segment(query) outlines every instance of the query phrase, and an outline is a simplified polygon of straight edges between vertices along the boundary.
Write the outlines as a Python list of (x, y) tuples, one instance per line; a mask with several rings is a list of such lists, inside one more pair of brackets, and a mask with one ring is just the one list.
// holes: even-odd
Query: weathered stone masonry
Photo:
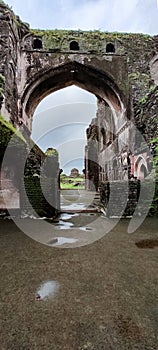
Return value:
[(149, 155), (149, 147), (151, 139), (157, 136), (157, 88), (158, 76), (157, 72), (158, 58), (158, 44), (157, 37), (140, 34), (127, 34), (92, 31), (86, 32), (82, 31), (52, 30), (31, 30), (28, 25), (23, 23), (7, 6), (1, 3), (0, 8), (0, 73), (4, 76), (3, 89), (3, 97), (0, 102), (1, 114), (19, 130), (28, 142), (32, 127), (32, 119), (36, 107), (43, 98), (52, 92), (70, 85), (74, 84), (96, 95), (98, 99), (98, 111), (87, 132), (88, 141), (85, 160), (87, 189), (93, 187), (97, 188), (107, 180), (125, 180), (131, 176), (143, 178), (151, 171), (151, 162)]
[(38, 147), (32, 143), (29, 145), (22, 136), (10, 123), (5, 121), (1, 116), (0, 118), (0, 160), (1, 168), (0, 191), (0, 214), (3, 215), (10, 214), (14, 216), (22, 216), (26, 215), (33, 216), (37, 216), (55, 217), (59, 211), (60, 205), (60, 197), (58, 179), (59, 170), (58, 155), (52, 150), (44, 154)]

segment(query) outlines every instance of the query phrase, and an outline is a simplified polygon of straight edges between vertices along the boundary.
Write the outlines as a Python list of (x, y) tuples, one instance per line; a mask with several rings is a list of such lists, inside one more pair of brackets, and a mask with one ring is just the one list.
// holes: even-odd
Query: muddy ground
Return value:
[[(33, 240), (21, 232), (11, 220), (0, 220), (0, 319), (0, 350), (7, 350), (113, 350), (158, 350), (158, 344), (158, 220), (148, 218), (134, 234), (127, 234), (128, 220), (123, 220), (105, 236), (93, 243), (82, 247), (64, 249), (47, 246)], [(36, 295), (40, 285), (48, 281), (55, 281), (59, 287), (55, 294), (41, 300), (37, 300)]]

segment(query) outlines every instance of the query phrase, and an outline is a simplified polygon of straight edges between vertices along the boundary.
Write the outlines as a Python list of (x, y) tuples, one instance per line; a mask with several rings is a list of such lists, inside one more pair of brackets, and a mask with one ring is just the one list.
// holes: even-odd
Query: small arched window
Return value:
[(70, 44), (70, 50), (78, 51), (79, 50), (79, 46), (77, 41), (72, 41)]
[(42, 40), (38, 38), (37, 38), (33, 40), (33, 49), (42, 49), (43, 45), (42, 44)]
[(106, 53), (115, 53), (115, 48), (114, 44), (110, 43), (109, 42), (106, 46)]

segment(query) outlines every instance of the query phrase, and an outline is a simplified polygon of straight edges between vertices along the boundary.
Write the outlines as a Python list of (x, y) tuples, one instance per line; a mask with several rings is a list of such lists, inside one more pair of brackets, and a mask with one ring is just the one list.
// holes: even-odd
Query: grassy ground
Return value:
[[(0, 220), (0, 313), (1, 317), (0, 346), (1, 350), (116, 350), (158, 350), (158, 248), (155, 244), (152, 249), (138, 247), (138, 242), (145, 239), (156, 240), (158, 232), (158, 220), (148, 218), (137, 232), (131, 235), (126, 234), (128, 220), (123, 220), (105, 237), (91, 245), (74, 249), (61, 249), (48, 247), (34, 241), (22, 233), (11, 220)], [(57, 280), (60, 286), (59, 292), (56, 298), (40, 301), (35, 301), (35, 293), (40, 284), (48, 280)]]
[(61, 183), (60, 185), (61, 189), (75, 189), (73, 190), (78, 189), (83, 189), (86, 187), (83, 185), (79, 185), (75, 186), (72, 182), (72, 184), (67, 184), (69, 183), (65, 184)]
[[(83, 177), (79, 177), (75, 178), (69, 177), (67, 176), (66, 178), (61, 176), (61, 178), (60, 185), (61, 189), (84, 189), (85, 187), (84, 183), (84, 179)], [(79, 185), (76, 186), (77, 182)]]

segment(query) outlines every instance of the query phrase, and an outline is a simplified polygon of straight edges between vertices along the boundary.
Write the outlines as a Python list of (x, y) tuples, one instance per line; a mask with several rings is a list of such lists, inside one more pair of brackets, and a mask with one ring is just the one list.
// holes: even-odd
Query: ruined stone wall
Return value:
[(17, 87), (18, 83), (18, 68), (21, 69), (21, 67), (18, 67), (18, 57), (20, 54), (20, 45), (22, 37), (28, 32), (28, 29), (13, 12), (9, 7), (4, 5), (1, 2), (0, 7), (0, 30), (1, 34), (0, 41), (0, 72), (5, 78), (5, 82), (3, 92), (3, 98), (4, 96), (3, 103), (1, 109), (1, 113), (6, 119), (11, 121), (13, 125), (15, 125), (18, 129), (18, 91)]
[[(107, 71), (118, 85), (124, 96), (130, 95), (129, 106), (128, 103), (129, 97), (127, 97), (127, 105), (125, 106), (128, 110), (132, 100), (138, 100), (143, 97), (153, 83), (153, 79), (151, 79), (149, 64), (151, 60), (157, 53), (157, 39), (147, 35), (139, 34), (113, 33), (96, 31), (48, 30), (29, 30), (28, 26), (22, 23), (18, 17), (6, 6), (1, 3), (0, 8), (1, 46), (0, 59), (1, 71), (6, 78), (4, 93), (4, 102), (1, 111), (4, 116), (12, 121), (17, 128), (21, 127), (21, 131), (26, 134), (31, 128), (32, 120), (27, 116), (23, 115), (22, 110), (24, 106), (21, 102), (23, 92), (33, 80), (43, 75), (52, 67), (57, 67), (68, 62), (71, 54), (71, 60), (86, 64), (87, 65), (91, 64), (98, 69)], [(128, 73), (128, 80), (125, 79), (125, 69)], [(100, 67), (98, 61), (95, 60), (98, 55), (100, 58)], [(132, 113), (128, 111), (128, 117), (132, 118)], [(115, 66), (120, 68), (115, 73)], [(108, 45), (113, 47), (109, 50)], [(124, 64), (127, 60), (127, 65)]]
[(24, 187), (21, 191), (21, 211), (22, 215), (31, 217), (35, 216), (36, 217), (40, 217), (55, 218), (60, 210), (60, 201), (58, 185), (55, 178), (48, 178), (28, 177), (24, 177)]
[[(79, 52), (85, 54), (85, 53), (103, 56), (103, 55), (107, 54), (107, 46), (109, 43), (113, 45), (115, 55), (120, 56), (124, 56), (127, 58), (128, 66), (129, 82), (132, 88), (131, 93), (131, 97), (137, 100), (147, 93), (152, 83), (152, 80), (150, 74), (150, 67), (149, 65), (150, 61), (157, 52), (158, 48), (157, 42), (155, 38), (145, 34), (112, 33), (96, 31), (79, 31), (57, 30), (41, 31), (35, 30), (31, 32), (35, 37), (42, 39), (42, 47), (43, 51), (54, 52), (70, 52), (70, 45), (72, 41), (78, 42)], [(25, 47), (27, 51), (28, 47), (31, 51), (32, 47), (33, 37), (30, 37)]]
[(7, 122), (4, 118), (0, 117), (0, 215), (5, 215), (9, 213), (13, 215), (23, 215), (24, 211), (27, 216), (36, 215), (54, 217), (60, 208), (60, 198), (58, 178), (59, 170), (58, 157), (55, 151), (53, 155), (49, 156), (41, 151), (39, 147), (31, 142), (28, 144), (20, 133), (15, 129), (11, 123)]
[(101, 196), (101, 202), (104, 206), (106, 209), (106, 213), (108, 217), (112, 217), (114, 216), (118, 217), (127, 216), (132, 216), (137, 205), (139, 196), (140, 188), (140, 182), (138, 181), (129, 181), (128, 183), (124, 181), (115, 181), (110, 183), (108, 182), (102, 183), (100, 190)]
[[(157, 69), (158, 63), (158, 38), (140, 34), (112, 33), (96, 31), (48, 30), (31, 30), (6, 6), (0, 3), (0, 27), (1, 31), (0, 72), (6, 78), (3, 87), (3, 94), (0, 101), (1, 105), (1, 112), (16, 128), (20, 129), (27, 141), (31, 131), (33, 114), (36, 107), (41, 100), (50, 93), (71, 84), (75, 84), (95, 94), (98, 99), (98, 109), (96, 121), (92, 121), (87, 134), (88, 142), (86, 153), (86, 175), (96, 189), (99, 182), (104, 182), (108, 178), (112, 180), (129, 178), (131, 173), (131, 161), (137, 154), (142, 152), (142, 160), (144, 153), (148, 155), (141, 140), (139, 140), (140, 132), (148, 145), (156, 134), (157, 124), (157, 91), (155, 87), (158, 83)], [(31, 158), (32, 169), (38, 167), (33, 152)], [(130, 125), (129, 120), (137, 127), (135, 128)]]
[(51, 218), (55, 217), (60, 209), (60, 198), (59, 183), (58, 179), (59, 175), (59, 169), (58, 156), (54, 149), (54, 154), (43, 153), (36, 144), (31, 149), (27, 157), (24, 173), (24, 177), (22, 183), (20, 196), (21, 208), (21, 212), (29, 216), (51, 217)]
[[(158, 216), (158, 182), (156, 182), (155, 187), (155, 195), (153, 196), (153, 179), (141, 181), (137, 180), (132, 180), (127, 182), (123, 181), (114, 181), (110, 183), (106, 182), (102, 183), (100, 190), (101, 198), (101, 202), (105, 209), (107, 217), (128, 217), (133, 215), (136, 209), (138, 214), (141, 218), (141, 216), (148, 211), (148, 215), (153, 215)], [(139, 199), (140, 190), (142, 190), (141, 195), (142, 197), (140, 202)], [(152, 204), (150, 203), (152, 199)]]
[(129, 145), (129, 130), (127, 118), (125, 118), (123, 114), (118, 115), (109, 107), (105, 101), (98, 99), (97, 117), (93, 119), (87, 131), (87, 148), (86, 157), (93, 155), (93, 159), (97, 160), (98, 165), (96, 166), (89, 158), (89, 161), (85, 162), (87, 171), (87, 179), (88, 177), (88, 163), (89, 165), (89, 173), (95, 177), (96, 172), (98, 167), (98, 184), (100, 187), (100, 184), (108, 179), (113, 180), (124, 179), (128, 179), (129, 173), (128, 155)]
[[(0, 3), (1, 48), (0, 59), (1, 71), (6, 77), (6, 86), (4, 94), (6, 98), (6, 108), (9, 114), (11, 111), (16, 114), (17, 108), (17, 80), (18, 82), (18, 90), (23, 80), (29, 79), (40, 70), (50, 67), (53, 58), (57, 64), (61, 64), (63, 53), (75, 53), (79, 55), (84, 55), (86, 54), (95, 56), (98, 55), (106, 60), (110, 62), (115, 59), (119, 60), (119, 57), (124, 57), (127, 59), (128, 67), (129, 81), (132, 86), (132, 97), (137, 100), (147, 92), (152, 83), (150, 73), (150, 68), (149, 64), (158, 51), (157, 37), (152, 37), (148, 35), (141, 34), (115, 33), (101, 32), (97, 30), (91, 31), (84, 31), (80, 30), (76, 31), (68, 30), (29, 30), (28, 26), (20, 21), (19, 17), (15, 15), (9, 7)], [(111, 51), (107, 49), (109, 44), (112, 45)], [(110, 73), (113, 77), (113, 68)], [(76, 46), (70, 46), (74, 42)], [(56, 54), (62, 53), (60, 57)], [(127, 85), (127, 91), (130, 89)], [(15, 114), (13, 120), (15, 123)], [(122, 69), (125, 69), (123, 64)]]
[(85, 155), (86, 155), (85, 160), (85, 168), (86, 188), (87, 190), (96, 191), (98, 190), (99, 180), (99, 160), (98, 155), (99, 157), (98, 148), (98, 143), (99, 137), (98, 133), (99, 131), (96, 118), (94, 118), (89, 126), (86, 131), (87, 133), (87, 143)]
[(121, 153), (128, 150), (129, 136), (129, 132), (127, 120), (123, 114), (117, 115), (106, 105), (104, 101), (99, 101), (97, 114), (99, 133), (99, 144), (98, 142), (99, 150), (99, 154), (100, 176), (100, 181), (110, 178), (111, 180), (122, 179), (122, 176), (126, 177), (122, 170), (121, 157)]
[(154, 138), (158, 137), (158, 87), (155, 87), (144, 96), (139, 102), (134, 104), (134, 112), (135, 118), (138, 128), (143, 135), (145, 140), (149, 146), (151, 144), (150, 143)]

